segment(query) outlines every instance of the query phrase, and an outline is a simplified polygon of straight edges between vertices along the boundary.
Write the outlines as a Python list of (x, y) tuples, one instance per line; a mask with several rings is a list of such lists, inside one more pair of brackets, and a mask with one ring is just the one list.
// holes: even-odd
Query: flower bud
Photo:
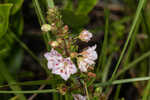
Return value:
[(77, 57), (78, 54), (75, 52), (73, 52), (70, 54), (71, 58)]
[(54, 48), (58, 47), (59, 43), (57, 41), (53, 41), (48, 43)]
[(51, 30), (51, 26), (48, 24), (43, 24), (41, 28), (41, 29), (43, 32), (47, 32)]
[(65, 25), (63, 28), (63, 33), (67, 33), (69, 29), (68, 25)]
[(61, 85), (58, 89), (60, 94), (65, 95), (67, 91), (67, 86), (61, 84)]
[(63, 95), (65, 95), (67, 91), (67, 88), (63, 87), (65, 88), (60, 89), (59, 92)]
[(80, 33), (79, 38), (80, 39), (85, 42), (88, 42), (92, 37), (92, 33), (88, 32), (90, 31), (84, 30)]

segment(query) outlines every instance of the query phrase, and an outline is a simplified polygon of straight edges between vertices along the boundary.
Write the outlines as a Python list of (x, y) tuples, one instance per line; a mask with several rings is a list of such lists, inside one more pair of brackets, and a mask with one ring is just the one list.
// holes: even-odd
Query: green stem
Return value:
[(46, 22), (42, 13), (38, 0), (33, 0), (33, 1), (38, 12), (37, 13), (39, 14), (38, 18), (39, 16), (41, 20), (41, 24), (45, 24)]
[(65, 100), (69, 100), (68, 94), (65, 94)]
[[(35, 7), (35, 8), (37, 15), (37, 16), (40, 20), (39, 21), (40, 25), (46, 24), (46, 21), (42, 13), (38, 0), (32, 0)], [(44, 33), (43, 32), (43, 37), (47, 48), (49, 52), (50, 48), (50, 47), (48, 43), (50, 40), (50, 33), (48, 32)]]
[(122, 59), (124, 55), (130, 40), (132, 36), (134, 30), (137, 22), (140, 16), (140, 13), (146, 1), (147, 0), (140, 0), (136, 13), (135, 18), (132, 24), (128, 37), (122, 51), (118, 61), (115, 67), (115, 69), (110, 80), (110, 81), (114, 80), (115, 76), (116, 73), (118, 69)]
[(107, 80), (109, 74), (109, 70), (112, 62), (113, 56), (114, 55), (110, 55), (107, 61), (107, 63), (103, 71), (102, 78), (102, 82), (108, 81)]
[(23, 48), (32, 56), (34, 60), (38, 62), (40, 64), (41, 64), (40, 61), (36, 55), (23, 43), (15, 34), (11, 32), (11, 34), (9, 35), (11, 38), (16, 40), (22, 47)]
[(95, 87), (103, 86), (107, 86), (120, 84), (129, 83), (141, 81), (145, 81), (150, 80), (150, 77), (139, 77), (141, 78), (136, 78), (126, 79), (118, 80), (106, 82), (94, 84)]
[[(102, 68), (102, 72), (104, 70), (105, 66), (107, 51), (107, 46), (108, 38), (108, 34), (109, 30), (108, 32), (109, 28), (109, 10), (106, 8), (104, 9), (105, 17), (105, 27), (104, 40), (102, 47), (102, 48), (99, 58), (97, 69), (97, 73), (99, 73), (100, 67)], [(104, 5), (106, 6), (106, 4)]]
[[(135, 28), (135, 30), (132, 37), (129, 47), (129, 48), (125, 56), (123, 63), (123, 68), (128, 66), (125, 66), (129, 63), (131, 56), (131, 54), (134, 48), (136, 41), (135, 42), (136, 39), (136, 35), (138, 32), (139, 27), (141, 22), (141, 20), (138, 20), (137, 24)], [(121, 88), (122, 85), (118, 85), (116, 91), (114, 98), (114, 100), (119, 100), (119, 95)], [(119, 78), (123, 78), (125, 76), (123, 75)], [(141, 19), (141, 18), (140, 17), (140, 19)]]
[(0, 91), (0, 93), (9, 94), (13, 93), (22, 94), (27, 94), (40, 93), (46, 93), (59, 92), (57, 90), (53, 89), (48, 89), (44, 90), (35, 90), (21, 91)]
[(119, 96), (121, 88), (122, 85), (118, 85), (116, 90), (115, 93), (114, 100), (119, 100)]
[(90, 100), (88, 91), (87, 86), (87, 85), (84, 81), (84, 85), (86, 93), (87, 99)]
[(143, 20), (146, 30), (146, 31), (150, 36), (150, 32), (149, 28), (145, 14), (144, 9), (142, 9), (142, 14)]
[(143, 95), (142, 100), (148, 100), (148, 96), (150, 92), (150, 79), (144, 91)]

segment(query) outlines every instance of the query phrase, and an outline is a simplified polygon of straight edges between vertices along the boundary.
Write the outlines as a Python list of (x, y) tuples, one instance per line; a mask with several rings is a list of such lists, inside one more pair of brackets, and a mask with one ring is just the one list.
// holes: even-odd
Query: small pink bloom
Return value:
[(77, 71), (76, 67), (73, 63), (70, 58), (64, 58), (63, 61), (58, 64), (58, 66), (54, 66), (56, 67), (52, 69), (52, 73), (55, 74), (60, 75), (64, 80), (68, 80), (68, 78), (69, 78), (71, 74), (75, 74)]
[(81, 72), (87, 72), (88, 67), (94, 64), (95, 64), (95, 60), (97, 59), (97, 54), (95, 50), (96, 48), (96, 44), (95, 46), (89, 47), (87, 49), (80, 53), (80, 55), (83, 57), (79, 57), (78, 60), (78, 66)]
[(52, 69), (52, 73), (55, 74), (60, 75), (64, 80), (68, 80), (68, 79), (72, 73), (73, 74), (77, 72), (77, 70), (75, 64), (72, 62), (70, 58), (63, 58), (60, 53), (59, 54), (56, 50), (52, 49), (49, 53), (45, 53), (45, 55), (44, 55), (47, 60), (48, 60), (48, 68), (51, 69)]
[(44, 54), (45, 57), (48, 61), (48, 68), (51, 69), (58, 65), (63, 59), (62, 55), (52, 48), (51, 51)]
[(88, 32), (90, 31), (84, 30), (80, 33), (79, 38), (80, 39), (83, 41), (88, 42), (92, 37), (93, 36), (92, 33)]

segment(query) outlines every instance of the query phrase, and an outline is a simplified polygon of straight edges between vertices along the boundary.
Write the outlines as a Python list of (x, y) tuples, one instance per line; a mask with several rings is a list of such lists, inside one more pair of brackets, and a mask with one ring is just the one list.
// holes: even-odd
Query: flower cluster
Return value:
[[(49, 69), (51, 69), (53, 74), (56, 74), (61, 76), (64, 80), (68, 80), (71, 75), (76, 73), (77, 71), (76, 65), (73, 62), (70, 57), (65, 58), (53, 48), (52, 48), (50, 52), (45, 53), (45, 55), (44, 55), (48, 62), (47, 66), (48, 66)], [(79, 68), (81, 72), (87, 72), (89, 67), (95, 64), (95, 60), (97, 59), (97, 54), (95, 50), (96, 49), (96, 45), (94, 45), (94, 46), (86, 48), (86, 49), (79, 53), (76, 53), (77, 57), (75, 58), (77, 58), (77, 62), (78, 68)], [(82, 37), (83, 40), (87, 39), (87, 37)], [(92, 33), (88, 32), (86, 33), (90, 33), (90, 34)], [(83, 34), (82, 32), (80, 35)], [(89, 38), (91, 38), (90, 36)]]
[(42, 25), (41, 29), (43, 32), (47, 32), (51, 31), (52, 35), (53, 33), (54, 40), (48, 42), (52, 48), (50, 52), (45, 53), (44, 55), (48, 62), (47, 64), (48, 68), (48, 69), (52, 70), (52, 73), (58, 75), (60, 75), (64, 80), (68, 80), (71, 75), (77, 73), (78, 68), (81, 72), (88, 72), (88, 69), (92, 67), (95, 63), (95, 61), (97, 58), (97, 54), (95, 50), (96, 49), (96, 45), (92, 46), (93, 47), (88, 47), (81, 52), (78, 53), (78, 46), (76, 45), (76, 41), (79, 39), (84, 42), (86, 42), (86, 43), (90, 41), (93, 35), (92, 34), (92, 33), (87, 30), (85, 30), (81, 31), (79, 35), (74, 37), (70, 34), (69, 33), (69, 29), (67, 25), (63, 25), (63, 23), (61, 19), (61, 16), (58, 11), (58, 8), (50, 8), (47, 13), (48, 14), (47, 17), (48, 24), (46, 24)]

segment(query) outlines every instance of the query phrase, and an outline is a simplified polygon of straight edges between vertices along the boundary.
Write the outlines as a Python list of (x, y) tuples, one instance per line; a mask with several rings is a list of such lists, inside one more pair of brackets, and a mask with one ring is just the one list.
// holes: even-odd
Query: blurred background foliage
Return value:
[[(102, 68), (98, 71), (102, 72), (97, 74), (99, 80), (107, 81), (110, 77), (113, 71), (115, 65), (120, 55), (120, 53), (125, 42), (128, 34), (131, 27), (131, 24), (134, 19), (135, 12), (137, 8), (138, 2), (137, 0), (107, 0), (107, 2), (103, 0), (54, 0), (56, 6), (60, 9), (64, 23), (68, 25), (71, 30), (72, 34), (78, 34), (81, 30), (85, 28), (90, 30), (94, 34), (94, 38), (90, 41), (88, 45), (92, 45), (96, 43), (98, 46), (97, 50), (100, 56), (103, 61), (101, 64)], [(1, 0), (0, 3), (0, 85), (16, 83), (16, 81), (28, 81), (35, 80), (46, 79), (46, 75), (44, 71), (40, 66), (19, 44), (15, 39), (14, 35), (18, 37), (41, 59), (43, 58), (43, 54), (46, 49), (43, 41), (42, 34), (40, 30), (40, 26), (35, 11), (34, 6), (31, 0)], [(147, 1), (141, 13), (140, 18), (137, 23), (135, 30), (127, 50), (124, 58), (121, 64), (120, 70), (142, 55), (150, 50), (150, 43), (149, 45), (150, 37), (150, 1)], [(146, 93), (150, 93), (150, 80), (149, 82), (131, 83), (126, 85), (120, 86), (115, 86), (114, 91), (111, 95), (105, 91), (104, 95), (110, 100), (140, 100), (136, 98), (142, 98), (142, 100), (150, 100), (150, 95)], [(150, 57), (146, 57), (148, 58), (143, 60), (132, 68), (119, 78), (133, 78), (139, 76), (150, 76)], [(1, 100), (28, 100), (25, 98), (31, 95), (16, 94), (16, 96), (9, 95), (4, 94), (0, 94)], [(106, 8), (108, 12), (109, 21), (107, 30), (108, 34), (107, 44), (105, 48), (105, 55), (101, 56), (104, 41), (105, 31), (105, 22), (106, 16), (105, 12)], [(46, 17), (47, 4), (46, 0), (39, 0), (40, 5), (43, 13)], [(45, 94), (40, 94), (36, 100), (41, 100), (39, 99), (47, 100), (52, 97), (51, 95)], [(21, 90), (20, 85), (17, 85), (4, 88), (0, 88), (2, 90), (8, 89), (15, 90)], [(29, 89), (37, 89), (39, 86), (32, 86), (28, 87), (22, 87), (24, 90)], [(83, 43), (79, 43), (80, 48), (87, 47)], [(59, 98), (54, 96), (53, 95), (53, 100)], [(20, 99), (13, 99), (19, 96)], [(98, 60), (96, 66), (100, 65), (99, 64)], [(103, 98), (102, 100), (107, 100)]]

